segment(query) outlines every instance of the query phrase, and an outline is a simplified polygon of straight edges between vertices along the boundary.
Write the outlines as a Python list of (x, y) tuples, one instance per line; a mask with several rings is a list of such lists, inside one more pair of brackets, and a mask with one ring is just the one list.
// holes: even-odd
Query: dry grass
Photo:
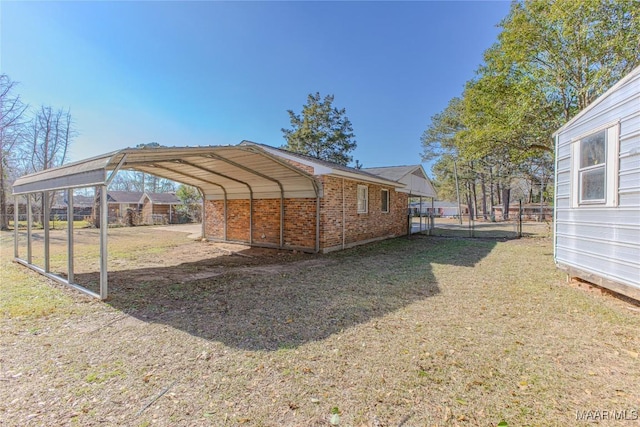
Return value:
[[(640, 312), (638, 305), (564, 283), (564, 277), (553, 267), (550, 238), (532, 238), (505, 242), (425, 237), (395, 239), (325, 256), (309, 255), (188, 241), (184, 234), (137, 228), (110, 230), (112, 298), (107, 303), (95, 302), (8, 262), (11, 236), (1, 234), (0, 294), (0, 424), (9, 426), (42, 425), (173, 425), (329, 426), (332, 422), (342, 426), (492, 426), (504, 420), (510, 425), (588, 425), (576, 421), (576, 410), (626, 410), (629, 417), (640, 408)], [(77, 242), (79, 276), (90, 287), (95, 280), (96, 240), (89, 232)], [(228, 255), (235, 249), (248, 256)]]

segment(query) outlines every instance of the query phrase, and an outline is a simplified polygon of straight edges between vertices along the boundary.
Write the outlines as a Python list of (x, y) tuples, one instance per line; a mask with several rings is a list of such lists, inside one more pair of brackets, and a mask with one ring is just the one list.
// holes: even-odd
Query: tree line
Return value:
[(513, 2), (508, 15), (499, 25), (501, 29), (496, 42), (484, 54), (484, 62), (479, 66), (473, 79), (467, 82), (461, 96), (453, 98), (445, 109), (432, 117), (421, 138), (423, 161), (435, 161), (432, 170), (440, 199), (455, 200), (457, 189), (473, 216), (481, 212), (486, 219), (496, 204), (503, 204), (506, 216), (513, 189), (520, 187), (518, 197), (527, 202), (541, 202), (552, 200), (554, 145), (551, 134), (633, 69), (640, 64), (640, 2), (628, 0), (600, 0), (566, 1), (526, 0)]
[[(22, 175), (52, 168), (61, 165), (67, 160), (70, 145), (77, 133), (74, 124), (70, 109), (60, 108), (44, 105), (33, 108), (23, 102), (17, 91), (17, 83), (12, 80), (5, 74), (0, 74), (0, 229), (7, 229), (8, 221), (7, 209), (8, 197), (11, 193), (10, 184), (18, 177)], [(36, 204), (43, 201), (36, 198)]]
[[(23, 175), (61, 166), (69, 160), (69, 150), (74, 139), (78, 134), (69, 108), (57, 108), (46, 105), (33, 108), (23, 102), (17, 90), (19, 85), (6, 74), (0, 74), (0, 229), (7, 230), (9, 220), (8, 210), (11, 193), (11, 185), (15, 179)], [(149, 192), (157, 193), (164, 192), (172, 192), (180, 189), (175, 182), (142, 172), (132, 171), (120, 171), (111, 184), (111, 190)], [(34, 193), (32, 201), (38, 214), (44, 211), (42, 205), (43, 201), (40, 193)], [(153, 143), (139, 144), (138, 148), (157, 147), (161, 144)], [(192, 194), (194, 190), (186, 187), (177, 194)], [(50, 192), (50, 203), (54, 202), (55, 192)]]

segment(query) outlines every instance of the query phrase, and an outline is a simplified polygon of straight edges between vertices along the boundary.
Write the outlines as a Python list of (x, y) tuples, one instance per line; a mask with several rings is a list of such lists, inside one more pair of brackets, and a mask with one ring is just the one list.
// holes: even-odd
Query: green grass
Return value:
[(58, 289), (53, 287), (38, 274), (29, 270), (22, 266), (3, 259), (0, 263), (0, 316), (7, 318), (20, 318), (35, 319), (54, 314), (69, 314), (76, 310), (73, 299), (66, 295)]
[[(63, 230), (67, 230), (68, 221), (64, 220), (51, 220), (49, 223), (50, 229)], [(82, 220), (74, 220), (73, 225), (74, 229), (86, 228), (92, 226), (90, 222)], [(43, 224), (38, 222), (32, 221), (32, 230), (43, 230)], [(18, 226), (19, 230), (26, 229), (28, 225), (26, 220), (24, 221), (18, 221)], [(9, 228), (13, 230), (14, 223), (12, 219), (9, 223)]]

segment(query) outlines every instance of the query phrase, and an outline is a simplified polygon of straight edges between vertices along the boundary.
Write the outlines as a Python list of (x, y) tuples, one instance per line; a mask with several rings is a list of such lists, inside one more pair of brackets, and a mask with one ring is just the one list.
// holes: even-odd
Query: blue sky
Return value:
[(299, 113), (309, 93), (334, 94), (334, 106), (345, 109), (352, 123), (358, 146), (352, 155), (367, 167), (420, 163), (420, 137), (432, 116), (444, 109), (451, 98), (460, 94), (482, 60), (482, 53), (494, 43), (499, 32), (498, 23), (507, 15), (510, 3), (481, 1), (417, 2), (72, 2), (22, 2), (0, 1), (0, 70), (19, 83), (18, 92), (28, 104), (70, 108), (79, 133), (71, 149), (72, 161), (151, 141), (170, 146), (236, 144), (245, 139), (275, 146), (284, 144), (281, 128), (289, 127), (288, 108)]

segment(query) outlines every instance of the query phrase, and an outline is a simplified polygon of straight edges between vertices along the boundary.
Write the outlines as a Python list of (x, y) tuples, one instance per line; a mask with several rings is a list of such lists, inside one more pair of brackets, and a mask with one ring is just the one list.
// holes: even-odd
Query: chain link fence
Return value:
[(412, 233), (422, 232), (433, 236), (448, 237), (473, 238), (510, 239), (525, 237), (546, 237), (551, 236), (553, 229), (553, 224), (550, 216), (543, 217), (539, 216), (525, 215), (521, 208), (515, 212), (511, 212), (509, 219), (500, 219), (489, 216), (485, 219), (483, 215), (472, 217), (468, 215), (442, 217), (425, 214), (421, 216), (414, 213), (410, 218)]

